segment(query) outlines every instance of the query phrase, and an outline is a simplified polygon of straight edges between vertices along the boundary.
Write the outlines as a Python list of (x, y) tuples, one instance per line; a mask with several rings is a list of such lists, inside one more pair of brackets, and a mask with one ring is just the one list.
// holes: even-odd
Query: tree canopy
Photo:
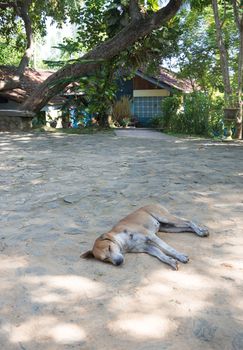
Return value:
[[(177, 69), (182, 76), (190, 78), (193, 84), (198, 85), (208, 94), (223, 92), (225, 97), (225, 105), (231, 106), (235, 95), (239, 107), (241, 105), (243, 64), (243, 12), (240, 0), (202, 0), (193, 0), (185, 2), (181, 0), (160, 1), (153, 0), (54, 0), (49, 1), (27, 0), (4, 1), (0, 0), (0, 45), (1, 49), (0, 61), (19, 66), (14, 80), (0, 82), (0, 92), (18, 86), (22, 74), (29, 64), (33, 51), (33, 38), (37, 35), (41, 37), (45, 35), (47, 18), (51, 18), (59, 26), (68, 21), (75, 24), (77, 31), (76, 37), (66, 39), (60, 46), (65, 58), (71, 58), (58, 63), (62, 66), (52, 75), (25, 101), (22, 108), (34, 111), (38, 111), (53, 97), (72, 81), (78, 81), (86, 75), (93, 76), (100, 73), (102, 69), (106, 72), (109, 66), (108, 80), (113, 71), (123, 67), (131, 69), (144, 65), (149, 66), (154, 70), (162, 60), (170, 61), (172, 67)], [(239, 135), (242, 122), (242, 107), (237, 120)]]

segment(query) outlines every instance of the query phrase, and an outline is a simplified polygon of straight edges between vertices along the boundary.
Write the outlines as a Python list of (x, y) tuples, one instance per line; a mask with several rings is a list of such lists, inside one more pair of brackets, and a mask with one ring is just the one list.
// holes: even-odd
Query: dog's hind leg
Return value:
[(148, 213), (152, 216), (158, 221), (159, 221), (160, 225), (159, 231), (168, 232), (193, 232), (202, 237), (210, 235), (209, 234), (208, 229), (204, 227), (199, 226), (193, 222), (176, 216), (171, 214), (168, 210), (163, 207), (159, 205), (154, 205), (152, 206), (148, 206), (145, 208)]
[(149, 241), (153, 244), (160, 248), (164, 253), (169, 255), (183, 263), (187, 263), (189, 261), (189, 257), (186, 255), (178, 251), (166, 243), (161, 239), (155, 235), (150, 235), (149, 237)]
[(160, 249), (152, 245), (148, 244), (147, 244), (143, 252), (144, 252), (157, 258), (161, 261), (171, 266), (173, 269), (178, 270), (178, 264), (177, 260), (174, 259), (168, 256), (162, 252), (161, 251)]
[(165, 224), (160, 222), (160, 226), (159, 231), (166, 232), (178, 233), (183, 232), (193, 232), (197, 234), (197, 235), (201, 237), (205, 237), (209, 235), (209, 232), (207, 228), (198, 226), (197, 224), (191, 221), (183, 219), (177, 218), (179, 217), (173, 217), (176, 219)]
[(165, 217), (161, 217), (158, 215), (156, 219), (160, 222), (160, 226), (159, 231), (168, 232), (173, 232), (177, 233), (184, 232), (193, 232), (197, 234), (197, 235), (201, 237), (205, 237), (209, 235), (209, 230), (205, 227), (201, 227), (192, 221), (187, 220), (176, 216), (171, 214), (168, 211), (168, 213)]

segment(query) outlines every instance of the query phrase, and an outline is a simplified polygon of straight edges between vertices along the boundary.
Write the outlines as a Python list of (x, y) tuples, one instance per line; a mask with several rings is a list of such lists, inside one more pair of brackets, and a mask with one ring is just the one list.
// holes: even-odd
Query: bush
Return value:
[(164, 119), (160, 116), (157, 116), (153, 117), (150, 123), (150, 126), (153, 128), (160, 129), (164, 129), (163, 120)]
[(174, 96), (165, 98), (162, 102), (162, 115), (154, 120), (154, 124), (168, 131), (193, 135), (205, 135), (203, 136), (219, 134), (222, 132), (223, 99), (218, 98), (214, 100), (204, 93), (200, 92), (194, 92), (190, 94), (184, 95), (183, 102), (180, 95), (174, 95)]
[(216, 97), (216, 98), (212, 100), (210, 114), (209, 131), (212, 136), (222, 136), (224, 132), (223, 112), (224, 106), (224, 99), (221, 97)]
[(188, 134), (206, 135), (210, 134), (209, 133), (210, 99), (203, 93), (197, 92), (193, 92), (195, 93), (185, 95), (184, 104), (184, 117), (183, 124), (184, 132)]
[(162, 127), (166, 129), (176, 129), (176, 124), (178, 117), (178, 115), (181, 105), (182, 98), (181, 95), (176, 95), (176, 94), (170, 97), (162, 99)]
[(164, 98), (162, 101), (162, 111), (160, 116), (156, 116), (152, 119), (151, 124), (152, 127), (162, 129), (169, 131), (174, 131), (177, 127), (177, 115), (181, 105), (181, 96), (179, 95), (172, 95), (174, 96)]

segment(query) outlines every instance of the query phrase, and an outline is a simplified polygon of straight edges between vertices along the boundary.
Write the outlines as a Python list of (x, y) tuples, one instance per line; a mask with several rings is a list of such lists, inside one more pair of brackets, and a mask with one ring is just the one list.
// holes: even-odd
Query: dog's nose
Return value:
[(123, 257), (120, 257), (115, 260), (115, 265), (117, 266), (121, 265), (124, 261)]

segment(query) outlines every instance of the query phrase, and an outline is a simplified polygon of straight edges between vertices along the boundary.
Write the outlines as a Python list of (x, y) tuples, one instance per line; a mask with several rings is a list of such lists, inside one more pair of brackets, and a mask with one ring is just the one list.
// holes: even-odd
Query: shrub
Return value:
[(159, 116), (154, 117), (151, 122), (151, 126), (156, 128), (163, 129), (166, 131), (176, 131), (177, 127), (178, 119), (178, 114), (180, 110), (182, 97), (178, 94), (177, 94), (170, 97), (167, 97), (162, 100), (162, 106), (161, 115)]
[(176, 94), (170, 97), (162, 99), (162, 121), (161, 126), (166, 129), (170, 130), (172, 129), (176, 129), (176, 123), (181, 104), (182, 99), (181, 95)]
[(198, 92), (195, 92), (184, 96), (184, 121), (182, 125), (184, 129), (183, 132), (190, 134), (207, 135), (209, 134), (210, 104), (210, 100), (206, 94)]
[(210, 114), (209, 131), (212, 136), (222, 136), (224, 131), (223, 115), (224, 103), (224, 99), (221, 97), (216, 97), (216, 98), (212, 100)]
[(154, 117), (153, 117), (150, 123), (150, 126), (153, 128), (159, 129), (163, 129), (164, 128), (163, 121), (162, 117), (160, 116), (156, 116)]
[(190, 94), (184, 95), (183, 104), (180, 94), (165, 98), (162, 102), (162, 114), (154, 120), (154, 123), (165, 129), (165, 130), (179, 133), (201, 135), (210, 135), (221, 134), (223, 128), (222, 127), (223, 100), (219, 98), (213, 99), (206, 94), (201, 92), (194, 92)]

